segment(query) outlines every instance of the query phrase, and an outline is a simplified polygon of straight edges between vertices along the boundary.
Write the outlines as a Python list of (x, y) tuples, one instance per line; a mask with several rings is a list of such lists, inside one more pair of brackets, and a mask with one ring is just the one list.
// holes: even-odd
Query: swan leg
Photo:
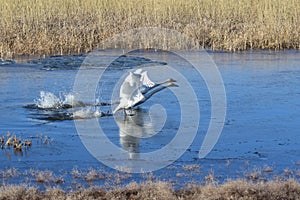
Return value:
[(127, 114), (125, 108), (123, 108), (124, 116), (124, 122), (126, 120), (127, 116)]

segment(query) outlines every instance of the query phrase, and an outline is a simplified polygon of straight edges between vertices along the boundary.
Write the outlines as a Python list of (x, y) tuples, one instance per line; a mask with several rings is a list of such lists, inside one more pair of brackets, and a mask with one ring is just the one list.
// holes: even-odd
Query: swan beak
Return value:
[(174, 84), (173, 82), (169, 84), (168, 83), (167, 87), (180, 87), (176, 84)]

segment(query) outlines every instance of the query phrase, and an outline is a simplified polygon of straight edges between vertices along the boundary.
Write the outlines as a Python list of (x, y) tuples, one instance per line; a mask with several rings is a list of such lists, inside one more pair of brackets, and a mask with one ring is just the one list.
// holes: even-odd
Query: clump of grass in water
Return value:
[(105, 178), (101, 173), (96, 170), (92, 168), (91, 167), (86, 175), (85, 174), (84, 180), (85, 180), (89, 183), (91, 183), (95, 181), (96, 180), (103, 180)]
[(32, 174), (35, 178), (35, 180), (37, 183), (46, 184), (44, 183), (48, 184), (53, 182), (53, 183), (57, 184), (64, 183), (64, 179), (61, 177), (56, 177), (54, 176), (52, 171), (45, 170), (47, 171), (32, 171)]
[(0, 148), (5, 151), (6, 157), (9, 159), (7, 160), (11, 160), (11, 154), (9, 150), (12, 150), (15, 156), (23, 156), (23, 152), (27, 152), (28, 149), (32, 147), (34, 137), (36, 140), (36, 144), (48, 145), (52, 143), (53, 142), (53, 138), (50, 138), (49, 136), (41, 134), (36, 136), (30, 136), (30, 137), (26, 139), (22, 139), (15, 134), (16, 133), (10, 133), (9, 131), (5, 134), (0, 135)]
[[(116, 34), (136, 28), (145, 27), (158, 27), (176, 30), (193, 38), (201, 45), (210, 47), (214, 50), (227, 50), (231, 51), (251, 49), (286, 49), (291, 48), (300, 49), (299, 34), (300, 30), (299, 21), (300, 16), (299, 12), (300, 8), (299, 2), (294, 0), (239, 0), (221, 0), (215, 1), (207, 0), (195, 1), (191, 0), (179, 1), (168, 0), (164, 1), (156, 0), (143, 1), (135, 0), (129, 1), (109, 0), (67, 0), (61, 1), (47, 0), (43, 1), (29, 0), (14, 0), (8, 1), (0, 0), (0, 57), (10, 57), (14, 55), (35, 54), (43, 55), (56, 54), (71, 54), (91, 51), (105, 40)], [(157, 36), (151, 37), (141, 37), (141, 44), (135, 44), (140, 48), (151, 48), (151, 39)], [(162, 45), (167, 49), (183, 48), (181, 42), (176, 41)], [(158, 41), (164, 43), (166, 38), (158, 36)], [(127, 45), (134, 45), (133, 41)]]
[(190, 164), (192, 165), (183, 165), (182, 169), (183, 168), (185, 171), (199, 171), (200, 169), (200, 165), (194, 164)]
[(15, 178), (19, 176), (20, 174), (20, 173), (17, 169), (13, 168), (9, 168), (11, 169), (8, 169), (5, 171), (0, 170), (0, 174), (3, 179)]
[(24, 140), (20, 140), (22, 139), (18, 137), (17, 136), (16, 134), (12, 134), (8, 131), (6, 135), (7, 136), (3, 135), (0, 138), (0, 143), (1, 149), (3, 149), (13, 147), (13, 148), (16, 153), (21, 153), (23, 150), (24, 147), (25, 149), (31, 147), (32, 143), (32, 140), (27, 140), (29, 139)]

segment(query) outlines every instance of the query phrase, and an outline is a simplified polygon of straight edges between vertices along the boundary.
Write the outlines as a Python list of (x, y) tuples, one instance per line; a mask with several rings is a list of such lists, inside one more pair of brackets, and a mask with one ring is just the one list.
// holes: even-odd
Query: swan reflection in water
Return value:
[(153, 136), (157, 133), (163, 128), (165, 121), (166, 114), (164, 110), (159, 109), (161, 115), (150, 112), (158, 108), (152, 108), (159, 105), (155, 105), (151, 107), (150, 111), (139, 108), (132, 110), (134, 113), (134, 115), (127, 116), (124, 118), (115, 118), (117, 124), (119, 128), (120, 143), (123, 150), (127, 151), (130, 159), (138, 159), (140, 156), (140, 140), (142, 140)]

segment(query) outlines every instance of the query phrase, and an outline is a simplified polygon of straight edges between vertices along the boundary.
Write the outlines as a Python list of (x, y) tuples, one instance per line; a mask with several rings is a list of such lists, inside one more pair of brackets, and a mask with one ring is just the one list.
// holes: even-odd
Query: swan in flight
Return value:
[(130, 72), (128, 76), (125, 79), (120, 88), (120, 101), (118, 106), (114, 109), (113, 114), (120, 110), (124, 110), (125, 116), (126, 114), (126, 110), (129, 110), (143, 103), (147, 100), (154, 94), (166, 88), (171, 87), (177, 87), (179, 86), (173, 83), (177, 81), (171, 78), (159, 83), (154, 83), (148, 76), (147, 71), (143, 71), (142, 69), (138, 69), (134, 72)]

